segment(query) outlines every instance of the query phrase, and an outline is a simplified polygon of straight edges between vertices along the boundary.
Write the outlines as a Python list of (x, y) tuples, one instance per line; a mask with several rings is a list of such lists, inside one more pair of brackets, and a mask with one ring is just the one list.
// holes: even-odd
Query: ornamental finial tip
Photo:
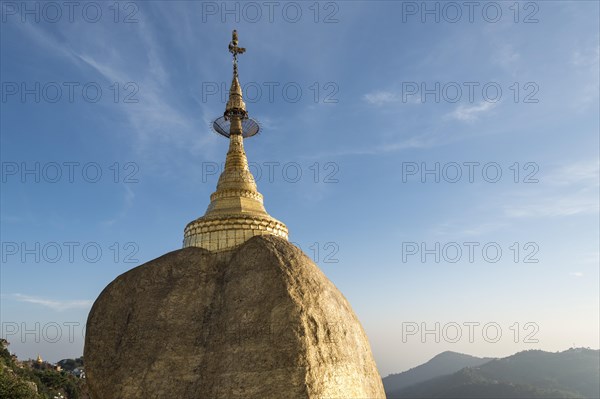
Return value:
[(233, 30), (232, 35), (232, 39), (229, 45), (229, 50), (233, 55), (234, 59), (236, 59), (238, 54), (242, 54), (247, 50), (244, 48), (238, 47), (238, 39), (237, 30)]
[(229, 51), (233, 56), (233, 77), (228, 100), (224, 114), (225, 120), (229, 120), (232, 115), (237, 115), (243, 119), (247, 119), (248, 115), (245, 104), (243, 101), (242, 90), (238, 80), (237, 54), (242, 54), (247, 50), (244, 48), (238, 47), (238, 38), (237, 31), (233, 29), (232, 35), (232, 39), (229, 45)]

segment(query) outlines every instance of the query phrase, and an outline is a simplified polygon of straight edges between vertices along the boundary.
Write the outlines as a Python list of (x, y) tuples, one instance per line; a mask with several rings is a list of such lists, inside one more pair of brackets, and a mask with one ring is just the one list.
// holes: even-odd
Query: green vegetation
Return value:
[[(85, 381), (74, 376), (67, 371), (58, 371), (52, 366), (46, 363), (39, 364), (32, 362), (20, 362), (10, 354), (7, 348), (8, 343), (4, 340), (0, 340), (0, 399), (52, 399), (56, 398), (73, 399), (85, 399)], [(79, 358), (71, 361), (76, 364)], [(69, 359), (62, 362), (71, 363)]]
[(79, 367), (81, 367), (84, 365), (83, 358), (84, 357), (80, 357), (76, 359), (64, 359), (58, 362), (57, 365), (59, 365), (63, 370), (68, 371), (72, 371)]

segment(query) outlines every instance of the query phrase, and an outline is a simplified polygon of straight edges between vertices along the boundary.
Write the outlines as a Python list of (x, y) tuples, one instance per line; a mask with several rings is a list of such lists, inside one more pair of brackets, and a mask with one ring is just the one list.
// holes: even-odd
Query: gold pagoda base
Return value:
[(231, 216), (211, 217), (203, 217), (189, 223), (186, 227), (184, 233), (184, 240), (183, 247), (200, 247), (214, 252), (227, 251), (243, 243), (254, 236), (261, 235), (273, 235), (288, 239), (288, 231), (286, 226), (274, 218), (251, 215), (229, 215)]

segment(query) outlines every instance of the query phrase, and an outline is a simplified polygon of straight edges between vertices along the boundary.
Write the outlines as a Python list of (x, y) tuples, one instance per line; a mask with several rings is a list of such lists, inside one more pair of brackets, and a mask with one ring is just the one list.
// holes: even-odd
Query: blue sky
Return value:
[(52, 361), (81, 355), (83, 328), (91, 304), (108, 283), (124, 271), (181, 247), (185, 224), (204, 213), (227, 150), (227, 141), (210, 132), (210, 121), (222, 114), (231, 76), (231, 59), (226, 47), (235, 28), (248, 52), (240, 57), (240, 77), (250, 115), (261, 122), (262, 134), (246, 141), (246, 150), (269, 213), (288, 225), (291, 240), (305, 251), (348, 298), (366, 330), (382, 376), (412, 367), (447, 349), (482, 356), (505, 356), (524, 349), (564, 350), (572, 345), (599, 347), (599, 186), (599, 4), (593, 1), (509, 2), (478, 2), (471, 11), (463, 3), (374, 1), (265, 3), (156, 2), (84, 3), (71, 11), (61, 3), (2, 2), (1, 47), (1, 303), (2, 332), (20, 358), (42, 356)]

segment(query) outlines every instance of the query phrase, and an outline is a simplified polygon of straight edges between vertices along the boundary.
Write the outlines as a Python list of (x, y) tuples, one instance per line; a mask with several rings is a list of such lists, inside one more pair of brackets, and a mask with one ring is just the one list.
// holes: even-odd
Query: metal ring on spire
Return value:
[[(241, 121), (242, 129), (242, 137), (245, 138), (251, 137), (259, 133), (260, 129), (260, 126), (257, 121), (251, 118), (248, 118)], [(218, 118), (213, 122), (212, 127), (213, 131), (227, 138), (231, 137), (230, 136), (230, 130), (231, 122), (223, 116)]]

